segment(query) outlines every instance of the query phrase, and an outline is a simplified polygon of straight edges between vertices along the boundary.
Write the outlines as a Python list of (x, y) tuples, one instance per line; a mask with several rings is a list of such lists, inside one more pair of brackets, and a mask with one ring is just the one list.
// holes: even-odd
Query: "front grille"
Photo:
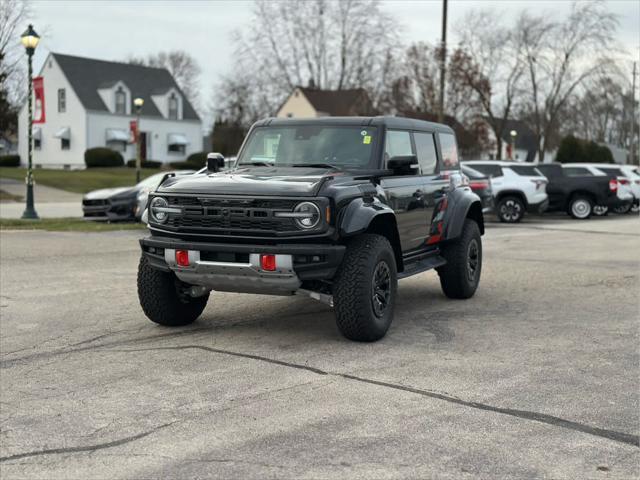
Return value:
[(83, 199), (82, 204), (85, 206), (101, 206), (108, 205), (110, 204), (109, 200), (105, 199), (97, 199), (95, 200)]
[(182, 214), (170, 214), (167, 223), (161, 227), (178, 232), (193, 233), (219, 233), (225, 235), (259, 235), (274, 236), (288, 232), (295, 232), (299, 231), (293, 219), (289, 218), (280, 218), (273, 215), (277, 211), (291, 211), (300, 200), (278, 199), (251, 199), (171, 196), (166, 198), (170, 206), (182, 206)]

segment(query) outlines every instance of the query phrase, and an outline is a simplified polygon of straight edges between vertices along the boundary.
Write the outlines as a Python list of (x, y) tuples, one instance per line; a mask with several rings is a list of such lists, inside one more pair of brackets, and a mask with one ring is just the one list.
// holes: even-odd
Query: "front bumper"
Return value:
[(633, 203), (634, 201), (633, 197), (622, 199), (617, 196), (612, 196), (610, 197), (609, 197), (605, 205), (607, 207), (612, 208), (623, 207)]
[[(203, 286), (212, 290), (263, 294), (290, 295), (296, 292), (304, 281), (332, 279), (343, 258), (346, 247), (342, 245), (318, 244), (290, 244), (268, 245), (191, 242), (163, 237), (151, 236), (140, 240), (142, 251), (152, 267), (165, 271), (173, 271), (179, 279), (189, 284)], [(277, 271), (263, 271), (260, 266), (260, 254), (276, 254)], [(187, 250), (189, 254), (189, 267), (178, 266), (175, 258), (175, 250)]]
[(130, 220), (136, 217), (134, 214), (136, 203), (135, 198), (134, 200), (118, 201), (114, 202), (105, 199), (102, 204), (87, 204), (87, 201), (83, 201), (82, 209), (84, 218), (88, 220), (103, 221), (111, 221)]

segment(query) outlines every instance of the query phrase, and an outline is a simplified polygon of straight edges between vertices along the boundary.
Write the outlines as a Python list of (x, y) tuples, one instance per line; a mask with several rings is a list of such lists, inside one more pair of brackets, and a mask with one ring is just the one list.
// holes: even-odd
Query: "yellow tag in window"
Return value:
[(371, 142), (371, 136), (367, 135), (366, 135), (364, 136), (363, 137), (363, 144), (370, 144)]

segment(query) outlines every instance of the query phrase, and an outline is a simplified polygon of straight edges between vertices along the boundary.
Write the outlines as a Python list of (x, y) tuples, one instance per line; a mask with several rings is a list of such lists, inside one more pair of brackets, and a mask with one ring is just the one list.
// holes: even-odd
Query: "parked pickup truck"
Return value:
[(561, 164), (555, 163), (548, 164), (537, 164), (536, 168), (548, 178), (547, 191), (549, 202), (548, 211), (565, 211), (575, 219), (586, 219), (590, 217), (596, 205), (613, 209), (629, 202), (629, 200), (622, 199), (617, 195), (618, 183), (617, 179), (604, 176), (594, 176), (590, 175), (580, 176), (567, 175)]
[(142, 252), (138, 276), (138, 294), (143, 311), (155, 323), (171, 326), (191, 324), (202, 312), (212, 290), (280, 295), (304, 295), (334, 306), (338, 328), (346, 338), (358, 341), (376, 341), (385, 335), (393, 319), (398, 280), (436, 268), (444, 294), (451, 298), (469, 298), (476, 292), (481, 274), (484, 225), (482, 205), (460, 170), (455, 136), (449, 126), (395, 117), (331, 117), (319, 119), (266, 119), (253, 125), (240, 150), (235, 168), (221, 173), (222, 157), (218, 154), (209, 154), (207, 172), (183, 177), (168, 176), (150, 196), (146, 215), (151, 236), (140, 240)]

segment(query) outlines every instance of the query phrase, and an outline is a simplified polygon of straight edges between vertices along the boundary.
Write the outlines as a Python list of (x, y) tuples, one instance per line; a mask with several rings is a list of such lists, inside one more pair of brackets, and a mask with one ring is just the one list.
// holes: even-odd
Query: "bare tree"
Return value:
[(154, 67), (165, 68), (170, 72), (185, 95), (196, 109), (200, 110), (200, 81), (201, 69), (195, 58), (188, 53), (182, 50), (175, 50), (166, 52), (163, 51), (155, 54), (151, 54), (146, 57), (140, 57), (132, 55), (128, 57), (127, 62), (129, 63)]
[(470, 11), (456, 27), (460, 37), (459, 58), (454, 64), (455, 69), (452, 74), (457, 75), (463, 83), (475, 92), (478, 97), (482, 111), (496, 138), (497, 159), (501, 159), (503, 137), (507, 124), (513, 113), (515, 100), (522, 92), (522, 85), (524, 66), (521, 56), (521, 45), (518, 37), (513, 29), (507, 28), (502, 25), (496, 12), (491, 10)]
[(516, 27), (521, 45), (528, 78), (528, 89), (529, 95), (524, 104), (524, 112), (528, 117), (537, 137), (538, 145), (538, 160), (543, 162), (545, 151), (550, 150), (559, 128), (558, 122), (563, 109), (585, 81), (596, 74), (614, 67), (610, 56), (613, 49), (613, 36), (617, 27), (617, 21), (615, 15), (607, 11), (603, 3), (599, 1), (586, 3), (574, 3), (568, 17), (563, 22), (553, 22), (542, 16), (534, 16), (525, 11), (521, 14)]
[(298, 0), (278, 1), (256, 0), (250, 28), (237, 31), (234, 38), (238, 46), (235, 56), (234, 76), (246, 77), (251, 85), (247, 94), (260, 97), (246, 101), (257, 106), (267, 106), (271, 114), (283, 99), (297, 86), (308, 85), (323, 89), (346, 89), (358, 87), (366, 88), (376, 104), (393, 80), (394, 55), (389, 53), (397, 48), (396, 25), (392, 18), (382, 11), (378, 0), (344, 0), (339, 2), (324, 0)]
[(0, 73), (2, 80), (0, 87), (4, 92), (3, 99), (6, 103), (1, 106), (3, 112), (14, 109), (23, 102), (26, 95), (26, 64), (24, 50), (20, 42), (20, 35), (27, 26), (27, 20), (31, 13), (30, 5), (27, 1), (19, 0), (0, 0)]

